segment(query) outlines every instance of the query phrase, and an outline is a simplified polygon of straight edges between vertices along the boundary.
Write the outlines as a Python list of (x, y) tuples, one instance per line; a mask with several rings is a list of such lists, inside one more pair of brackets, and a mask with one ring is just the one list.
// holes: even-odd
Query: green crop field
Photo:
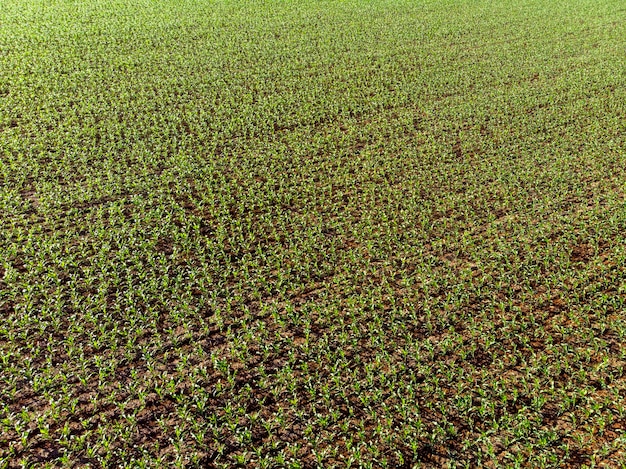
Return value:
[(81, 0), (1, 0), (0, 5), (0, 468), (52, 467), (395, 468), (440, 467), (626, 467), (626, 3), (622, 0)]

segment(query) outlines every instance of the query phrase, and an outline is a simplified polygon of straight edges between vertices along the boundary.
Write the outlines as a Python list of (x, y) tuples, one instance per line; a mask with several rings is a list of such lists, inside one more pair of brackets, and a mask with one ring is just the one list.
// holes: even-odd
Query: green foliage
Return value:
[(430, 1), (229, 1), (4, 0), (0, 12), (0, 467), (102, 466), (157, 467), (498, 467), (615, 466), (624, 463), (626, 403), (626, 255), (625, 242), (626, 114), (626, 10), (618, 0)]

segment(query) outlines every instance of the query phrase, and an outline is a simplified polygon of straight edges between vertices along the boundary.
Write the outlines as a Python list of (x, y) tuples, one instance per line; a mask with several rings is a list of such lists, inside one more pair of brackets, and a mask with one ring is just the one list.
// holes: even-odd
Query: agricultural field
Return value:
[(464, 467), (626, 467), (626, 3), (622, 0), (136, 0), (2, 0), (0, 7), (0, 468), (36, 467), (397, 468)]

